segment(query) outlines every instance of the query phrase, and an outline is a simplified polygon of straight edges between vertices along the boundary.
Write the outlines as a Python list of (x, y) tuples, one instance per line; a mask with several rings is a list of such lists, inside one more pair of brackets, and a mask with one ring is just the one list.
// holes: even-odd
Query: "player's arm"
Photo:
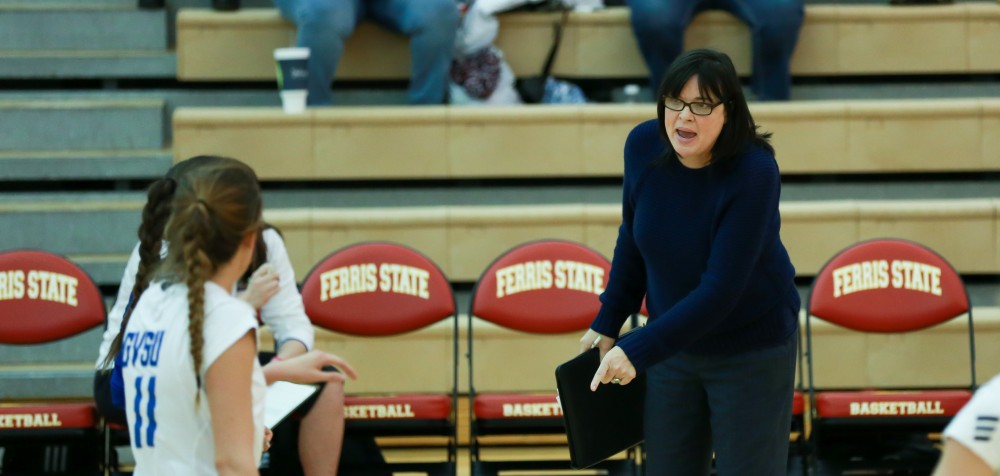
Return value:
[(950, 438), (947, 438), (942, 456), (932, 476), (995, 476), (993, 471), (984, 460), (960, 442)]
[(257, 351), (254, 331), (250, 330), (218, 357), (206, 370), (205, 387), (210, 410), (215, 447), (215, 464), (220, 476), (243, 475), (257, 475), (254, 452), (261, 450), (254, 447), (255, 432), (252, 405), (252, 380), (253, 364)]

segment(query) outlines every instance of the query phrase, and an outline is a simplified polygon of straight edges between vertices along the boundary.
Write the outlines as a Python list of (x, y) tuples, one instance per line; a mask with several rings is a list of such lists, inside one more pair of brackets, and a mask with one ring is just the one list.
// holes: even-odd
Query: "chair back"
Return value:
[(105, 306), (99, 289), (89, 276), (78, 266), (65, 258), (48, 252), (29, 250), (20, 250), (0, 253), (0, 344), (38, 344), (51, 342), (70, 337), (103, 324), (105, 319)]
[[(364, 395), (350, 394), (345, 399), (346, 428), (347, 432), (374, 435), (447, 435), (450, 439), (446, 467), (454, 468), (456, 435), (458, 328), (455, 298), (451, 285), (438, 266), (418, 251), (399, 244), (383, 242), (363, 242), (335, 251), (317, 264), (308, 274), (301, 289), (305, 310), (313, 324), (329, 331), (352, 336), (333, 352), (350, 360), (362, 378), (377, 381), (380, 389), (369, 388)], [(411, 339), (399, 336), (427, 328), (448, 318), (452, 321), (447, 338), (434, 340), (442, 345), (432, 348), (412, 344)], [(413, 388), (414, 381), (423, 384), (423, 388)], [(441, 388), (440, 382), (447, 382), (448, 389)]]
[(813, 284), (809, 302), (809, 314), (827, 321), (860, 332), (895, 333), (915, 331), (936, 325), (968, 312), (971, 308), (966, 290), (961, 278), (951, 265), (940, 255), (917, 243), (893, 239), (881, 239), (858, 243), (840, 252), (821, 269)]
[(600, 309), (599, 295), (604, 291), (611, 264), (604, 256), (581, 244), (567, 241), (547, 240), (526, 243), (509, 250), (494, 261), (484, 272), (476, 284), (470, 314), (503, 327), (529, 333), (554, 334), (586, 330)]
[(358, 336), (390, 336), (418, 330), (455, 315), (456, 305), (451, 286), (439, 267), (419, 252), (399, 244), (380, 242), (370, 242), (352, 245), (330, 254), (310, 271), (301, 289), (306, 312), (315, 325), (336, 332)]

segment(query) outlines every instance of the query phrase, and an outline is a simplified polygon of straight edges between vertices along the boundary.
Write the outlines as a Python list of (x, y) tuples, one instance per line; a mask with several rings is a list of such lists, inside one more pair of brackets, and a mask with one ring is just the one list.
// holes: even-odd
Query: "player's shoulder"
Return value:
[(206, 317), (210, 315), (219, 313), (228, 315), (255, 316), (257, 311), (248, 303), (236, 297), (230, 292), (224, 289), (216, 283), (209, 281), (205, 286), (205, 307)]

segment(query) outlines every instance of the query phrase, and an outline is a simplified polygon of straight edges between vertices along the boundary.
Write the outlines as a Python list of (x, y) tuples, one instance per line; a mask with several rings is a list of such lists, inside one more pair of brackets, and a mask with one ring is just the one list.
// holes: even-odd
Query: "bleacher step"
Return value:
[(120, 50), (165, 51), (168, 47), (166, 10), (140, 10), (132, 6), (117, 5), (83, 4), (71, 6), (40, 3), (19, 5), (0, 5), (0, 50)]
[(47, 200), (37, 194), (0, 194), (0, 229), (5, 230), (0, 236), (0, 250), (19, 249), (40, 249), (67, 256), (82, 266), (98, 284), (118, 284), (125, 262), (136, 241), (136, 231), (141, 219), (141, 209), (146, 200), (142, 192), (124, 193), (89, 193), (77, 192), (58, 200)]
[[(294, 208), (267, 208), (264, 219), (281, 229), (300, 280), (313, 265), (335, 249), (360, 241), (396, 241), (420, 250), (440, 265), (447, 277), (458, 282), (472, 282), (493, 258), (516, 244), (543, 238), (567, 239), (583, 243), (610, 257), (620, 221), (620, 204), (615, 200), (604, 203), (578, 203), (352, 207), (325, 205)], [(782, 236), (800, 276), (812, 276), (832, 255), (846, 246), (865, 239), (893, 236), (924, 243), (947, 257), (962, 274), (1000, 275), (1000, 244), (995, 237), (1000, 200), (990, 197), (952, 199), (783, 201), (780, 206), (782, 215)], [(117, 284), (123, 264), (134, 244), (143, 200), (142, 193), (76, 193), (60, 199), (46, 200), (40, 193), (0, 194), (0, 249), (38, 248), (64, 254), (102, 275), (94, 277), (102, 284)]]
[[(503, 107), (419, 107), (315, 108), (298, 115), (285, 115), (280, 108), (181, 108), (173, 114), (173, 148), (176, 160), (209, 150), (242, 159), (254, 167), (263, 180), (416, 179), (454, 179), (568, 177), (620, 177), (622, 145), (632, 127), (655, 116), (652, 104)], [(1000, 99), (960, 99), (809, 101), (750, 104), (757, 124), (774, 134), (773, 142), (783, 174), (977, 172), (1000, 170), (996, 147), (999, 138), (993, 132), (1000, 124)]]
[(85, 150), (157, 149), (164, 147), (164, 101), (152, 99), (136, 99), (132, 100), (0, 100), (0, 130), (19, 132), (0, 136), (0, 151)]
[[(447, 206), (547, 205), (562, 204), (619, 204), (622, 196), (621, 181), (616, 178), (588, 184), (540, 181), (517, 184), (496, 183), (485, 186), (477, 182), (457, 182), (444, 185), (423, 185), (395, 183), (391, 186), (375, 183), (365, 186), (342, 187), (334, 185), (320, 189), (300, 189), (272, 188), (265, 182), (264, 199), (268, 209), (315, 207), (336, 208), (369, 208)], [(783, 179), (781, 203), (802, 203), (836, 200), (914, 200), (981, 199), (1000, 196), (1000, 179), (934, 180), (907, 180), (906, 176), (891, 175), (874, 185), (868, 180), (851, 181), (850, 177), (838, 176), (824, 181), (814, 178), (803, 180), (787, 176)]]
[(93, 363), (96, 359), (97, 344), (93, 352), (94, 356), (89, 366), (83, 363), (72, 366), (72, 368), (46, 372), (40, 371), (0, 371), (0, 382), (4, 382), (0, 389), (0, 400), (36, 399), (40, 396), (56, 399), (75, 399), (87, 397), (93, 394), (94, 367)]
[(142, 50), (82, 50), (78, 51), (66, 50), (0, 50), (0, 79), (89, 79), (154, 78), (171, 79), (176, 76), (176, 56), (172, 51)]
[(103, 331), (103, 327), (98, 327), (70, 338), (46, 344), (28, 346), (12, 345), (0, 345), (0, 384), (0, 401), (37, 398), (41, 397), (61, 399), (88, 398), (93, 391), (94, 364)]
[[(492, 259), (511, 247), (525, 242), (544, 238), (565, 239), (584, 243), (607, 256), (611, 256), (621, 219), (621, 203), (597, 204), (397, 207), (375, 208), (329, 208), (265, 209), (265, 220), (282, 229), (295, 268), (301, 275), (333, 250), (361, 241), (396, 241), (420, 250), (436, 262), (451, 280), (474, 281)], [(836, 252), (853, 243), (878, 237), (893, 236), (924, 243), (948, 258), (962, 274), (1000, 274), (999, 244), (995, 238), (999, 202), (993, 198), (949, 200), (841, 200), (781, 202), (782, 236), (799, 276), (811, 276)]]
[(153, 150), (63, 151), (16, 151), (0, 153), (0, 179), (5, 180), (52, 180), (56, 179), (81, 180), (157, 179), (172, 165), (171, 151), (164, 149)]
[[(992, 46), (1000, 42), (1000, 31), (995, 27), (1000, 16), (1000, 7), (994, 1), (924, 6), (896, 7), (885, 4), (847, 5), (833, 4), (809, 5), (790, 69), (795, 77), (895, 74), (947, 74), (994, 73), (1000, 70), (1000, 53)], [(228, 80), (271, 80), (274, 76), (272, 49), (294, 42), (295, 28), (274, 9), (245, 9), (231, 14), (201, 9), (181, 9), (177, 22), (178, 78), (185, 81)], [(649, 76), (631, 30), (628, 8), (611, 8), (595, 12), (571, 14), (552, 74), (570, 78), (641, 78)], [(398, 80), (409, 76), (409, 48), (406, 39), (370, 23), (362, 23), (348, 41), (337, 79)], [(558, 21), (558, 13), (517, 13), (501, 14), (497, 44), (516, 75), (537, 74), (551, 43), (552, 24)], [(732, 15), (718, 10), (700, 13), (685, 34), (687, 47), (710, 47), (730, 53), (740, 74), (750, 74), (750, 30)], [(242, 55), (233, 56), (234, 48), (241, 48)], [(375, 59), (370, 52), (380, 51)]]
[(43, 5), (68, 7), (83, 6), (116, 6), (120, 7), (129, 6), (133, 7), (137, 5), (137, 0), (36, 0), (0, 0), (0, 6), (22, 7), (26, 5)]

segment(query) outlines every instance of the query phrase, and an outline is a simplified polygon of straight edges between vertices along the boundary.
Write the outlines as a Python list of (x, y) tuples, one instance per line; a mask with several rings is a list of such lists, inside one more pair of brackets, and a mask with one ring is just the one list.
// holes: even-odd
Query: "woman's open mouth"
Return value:
[(681, 129), (676, 129), (676, 133), (679, 138), (686, 140), (692, 139), (697, 136), (697, 133), (689, 130)]

